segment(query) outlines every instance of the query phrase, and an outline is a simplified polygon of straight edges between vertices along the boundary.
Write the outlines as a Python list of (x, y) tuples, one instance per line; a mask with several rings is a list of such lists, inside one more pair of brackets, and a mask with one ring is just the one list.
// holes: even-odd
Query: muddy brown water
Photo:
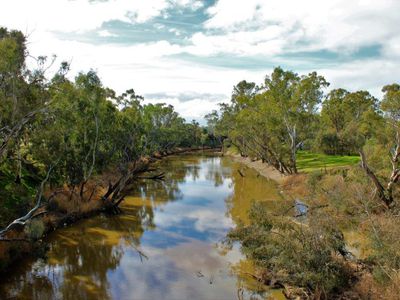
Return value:
[[(254, 171), (227, 158), (210, 155), (183, 155), (168, 158), (159, 163), (159, 170), (165, 172), (166, 178), (164, 182), (151, 181), (141, 182), (122, 205), (123, 214), (111, 217), (102, 215), (84, 220), (50, 234), (48, 241), (50, 248), (45, 258), (23, 260), (0, 281), (0, 299), (165, 299), (284, 299), (281, 291), (269, 289), (249, 276), (254, 272), (254, 265), (241, 254), (239, 244), (228, 250), (220, 244), (228, 231), (240, 221), (248, 222), (247, 213), (252, 201), (266, 201), (271, 207), (278, 206), (280, 197), (274, 183), (259, 175)], [(238, 169), (242, 170), (244, 177), (239, 174)]]

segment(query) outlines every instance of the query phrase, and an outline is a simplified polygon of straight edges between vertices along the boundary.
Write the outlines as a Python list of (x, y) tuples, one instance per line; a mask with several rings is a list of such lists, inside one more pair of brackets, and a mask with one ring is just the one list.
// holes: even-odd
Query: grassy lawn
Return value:
[(297, 155), (297, 166), (299, 170), (303, 172), (311, 172), (316, 170), (337, 168), (338, 167), (344, 167), (348, 166), (353, 165), (359, 162), (360, 160), (359, 156), (347, 156), (329, 155), (317, 153), (313, 153), (305, 151), (299, 151)]

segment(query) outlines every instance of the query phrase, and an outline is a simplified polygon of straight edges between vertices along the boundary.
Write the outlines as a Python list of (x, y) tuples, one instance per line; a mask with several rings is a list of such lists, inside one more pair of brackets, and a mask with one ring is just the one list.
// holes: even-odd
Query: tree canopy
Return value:
[(62, 62), (57, 73), (48, 79), (46, 72), (53, 60), (46, 57), (36, 57), (37, 67), (33, 69), (28, 69), (25, 62), (28, 55), (26, 47), (26, 39), (21, 32), (0, 28), (0, 193), (0, 224), (4, 225), (12, 218), (21, 214), (30, 207), (39, 184), (49, 170), (52, 170), (48, 182), (53, 186), (68, 185), (73, 192), (79, 185), (79, 194), (83, 194), (86, 184), (90, 178), (112, 167), (122, 170), (142, 156), (170, 150), (179, 147), (195, 147), (212, 144), (203, 128), (195, 121), (189, 123), (176, 112), (173, 106), (165, 104), (145, 104), (144, 99), (131, 89), (120, 95), (102, 84), (101, 80), (95, 71), (81, 72), (72, 80), (68, 77), (69, 63)]

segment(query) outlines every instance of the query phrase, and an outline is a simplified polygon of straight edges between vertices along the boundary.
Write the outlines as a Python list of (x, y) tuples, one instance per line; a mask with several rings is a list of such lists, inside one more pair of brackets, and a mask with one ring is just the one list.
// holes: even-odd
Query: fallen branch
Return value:
[(154, 176), (142, 177), (137, 177), (137, 179), (142, 179), (157, 180), (163, 180), (165, 177), (165, 173), (159, 173), (161, 174), (152, 175)]

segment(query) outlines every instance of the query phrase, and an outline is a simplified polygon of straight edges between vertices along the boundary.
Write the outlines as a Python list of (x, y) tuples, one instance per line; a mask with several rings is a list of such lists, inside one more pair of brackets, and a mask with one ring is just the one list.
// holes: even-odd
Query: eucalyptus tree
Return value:
[[(22, 33), (18, 31), (9, 31), (4, 28), (0, 28), (0, 125), (0, 160), (6, 150), (9, 149), (10, 144), (13, 143), (13, 151), (19, 151), (19, 141), (23, 132), (31, 121), (42, 111), (42, 107), (46, 99), (41, 93), (41, 82), (30, 72), (26, 69), (25, 60), (27, 55), (26, 48), (26, 40)], [(32, 79), (29, 83), (27, 79)]]
[(322, 126), (320, 128), (316, 146), (324, 152), (328, 154), (344, 154), (347, 148), (347, 144), (343, 137), (343, 132), (346, 126), (346, 117), (345, 119), (346, 110), (344, 105), (345, 97), (350, 93), (344, 89), (335, 89), (330, 91), (323, 102), (321, 112), (321, 122)]
[[(400, 84), (391, 84), (383, 87), (382, 92), (385, 94), (381, 103), (381, 108), (384, 114), (385, 124), (380, 123), (380, 125), (376, 132), (382, 131), (385, 133), (385, 137), (379, 141), (389, 153), (389, 159), (391, 167), (390, 174), (383, 177), (387, 184), (383, 183), (382, 176), (378, 176), (374, 170), (369, 165), (363, 150), (360, 150), (360, 154), (362, 161), (362, 166), (365, 171), (375, 186), (377, 191), (378, 196), (389, 209), (392, 206), (394, 201), (394, 192), (400, 178)], [(370, 131), (371, 127), (371, 121), (369, 117), (368, 124), (364, 124)], [(385, 131), (385, 126), (386, 124), (388, 130)]]
[(218, 131), (217, 127), (219, 123), (219, 115), (218, 111), (214, 110), (212, 112), (208, 114), (204, 117), (207, 123), (206, 127), (203, 128), (204, 132), (206, 135), (204, 144), (207, 144), (213, 147), (219, 146), (223, 148), (223, 144), (224, 138)]
[(172, 105), (167, 105), (163, 103), (159, 103), (157, 104), (149, 104), (144, 106), (143, 119), (145, 133), (144, 142), (148, 151), (152, 152), (157, 151), (164, 151), (172, 149), (174, 147), (179, 146), (181, 139), (185, 121), (174, 109)]
[(304, 76), (300, 76), (293, 72), (284, 70), (280, 68), (276, 68), (271, 75), (266, 77), (263, 86), (259, 87), (255, 84), (243, 81), (234, 87), (231, 104), (222, 107), (222, 114), (219, 124), (232, 143), (238, 148), (242, 155), (248, 155), (260, 158), (269, 163), (282, 173), (287, 174), (297, 173), (296, 152), (315, 136), (315, 126), (318, 118), (317, 109), (323, 97), (323, 89), (329, 85), (323, 77), (314, 72)]
[[(25, 63), (27, 55), (25, 36), (21, 32), (0, 28), (0, 207), (0, 223), (14, 214), (26, 211), (28, 204), (35, 195), (35, 185), (40, 185), (40, 178), (31, 172), (36, 168), (27, 158), (29, 154), (27, 150), (32, 132), (35, 127), (36, 119), (42, 116), (47, 110), (49, 100), (47, 90), (47, 82), (43, 77), (43, 70), (28, 70)], [(42, 68), (47, 58), (41, 57), (38, 62)]]
[(324, 95), (323, 89), (329, 86), (329, 83), (321, 76), (314, 72), (307, 75), (300, 76), (290, 71), (285, 71), (280, 68), (276, 68), (273, 72), (271, 76), (266, 78), (265, 83), (266, 110), (271, 110), (274, 115), (274, 122), (270, 123), (271, 128), (275, 131), (282, 133), (282, 147), (280, 151), (284, 156), (288, 155), (287, 163), (288, 173), (297, 173), (297, 165), (296, 152), (309, 140), (314, 137), (315, 131), (315, 123), (317, 119), (317, 112), (318, 106), (321, 102)]
[(112, 90), (104, 86), (96, 72), (92, 71), (79, 73), (73, 81), (66, 76), (70, 67), (68, 63), (62, 62), (58, 72), (49, 80), (45, 73), (55, 60), (44, 57), (33, 58), (37, 63), (37, 68), (31, 70), (26, 67), (25, 60), (28, 55), (25, 36), (20, 32), (0, 28), (0, 225), (17, 216), (25, 214), (23, 218), (17, 218), (13, 224), (22, 224), (29, 220), (42, 202), (45, 187), (52, 191), (51, 199), (59, 189), (63, 193), (70, 192), (70, 199), (89, 201), (97, 187), (97, 181), (93, 178), (113, 169), (117, 178), (116, 182), (110, 184), (103, 200), (110, 202), (114, 208), (123, 200), (125, 187), (139, 174), (148, 171), (148, 161), (142, 156), (151, 155), (156, 151), (165, 151), (181, 146), (200, 145), (203, 140), (203, 132), (197, 122), (187, 123), (175, 110), (172, 106), (163, 104), (142, 104), (143, 97), (137, 95), (132, 88), (119, 96)]
[(322, 126), (320, 126), (318, 141), (318, 146), (325, 152), (329, 154), (356, 154), (365, 142), (374, 135), (374, 128), (373, 124), (380, 119), (378, 100), (367, 91), (349, 92), (343, 89), (337, 89), (331, 91), (327, 96), (322, 104), (321, 117)]

